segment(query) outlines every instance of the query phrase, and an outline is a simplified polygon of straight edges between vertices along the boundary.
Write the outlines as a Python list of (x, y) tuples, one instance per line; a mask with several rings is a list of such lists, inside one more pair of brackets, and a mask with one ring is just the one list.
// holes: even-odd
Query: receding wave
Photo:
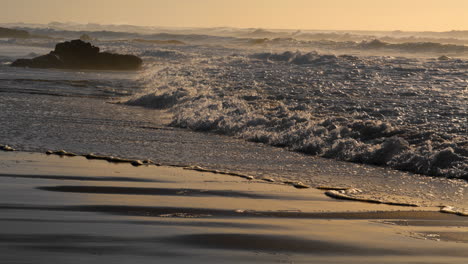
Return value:
[[(317, 53), (286, 52), (282, 53), (260, 53), (214, 60), (210, 64), (195, 62), (166, 68), (148, 73), (144, 80), (148, 88), (146, 93), (129, 100), (127, 104), (167, 110), (173, 113), (172, 125), (199, 131), (207, 131), (234, 136), (250, 141), (259, 142), (308, 154), (348, 161), (390, 167), (401, 170), (428, 175), (468, 179), (468, 141), (465, 124), (466, 113), (462, 100), (466, 83), (460, 78), (468, 62), (459, 60), (448, 62), (429, 60), (422, 63), (410, 59), (386, 57), (365, 57), (322, 55)], [(443, 84), (439, 80), (443, 76), (447, 83)]]
[(9, 78), (0, 78), (0, 93), (10, 93), (35, 94), (55, 96), (74, 97), (107, 98), (127, 96), (135, 89), (131, 82), (122, 80), (118, 82), (102, 80), (65, 79), (42, 79), (41, 73), (37, 73), (33, 78), (29, 78), (25, 77), (21, 78), (12, 78), (10, 75)]

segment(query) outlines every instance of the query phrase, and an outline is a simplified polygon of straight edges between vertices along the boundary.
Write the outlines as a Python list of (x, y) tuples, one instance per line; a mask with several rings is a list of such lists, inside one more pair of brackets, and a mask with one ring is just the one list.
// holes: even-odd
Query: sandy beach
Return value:
[(312, 188), (297, 189), (287, 184), (191, 170), (173, 167), (144, 166), (136, 167), (129, 164), (116, 164), (100, 160), (88, 160), (84, 157), (69, 157), (21, 152), (0, 152), (0, 208), (0, 249), (1, 263), (244, 263), (465, 263), (468, 256), (468, 218), (439, 212), (440, 208), (396, 206), (333, 199), (324, 195), (325, 191)]

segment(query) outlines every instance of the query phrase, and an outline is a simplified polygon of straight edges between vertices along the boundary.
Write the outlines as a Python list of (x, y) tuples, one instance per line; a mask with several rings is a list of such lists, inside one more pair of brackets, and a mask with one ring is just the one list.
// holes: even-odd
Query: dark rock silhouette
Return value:
[(45, 68), (72, 69), (84, 69), (107, 70), (135, 70), (140, 68), (142, 64), (142, 60), (138, 57), (133, 55), (124, 55), (105, 52), (100, 52), (99, 48), (81, 40), (73, 40), (69, 42), (58, 43), (53, 51), (48, 54), (31, 59), (19, 59), (13, 62), (11, 66), (16, 67)]

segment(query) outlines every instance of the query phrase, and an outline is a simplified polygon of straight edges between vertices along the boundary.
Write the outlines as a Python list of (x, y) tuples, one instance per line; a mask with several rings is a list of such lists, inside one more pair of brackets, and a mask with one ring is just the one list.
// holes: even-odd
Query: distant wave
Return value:
[(416, 42), (421, 43), (426, 42), (462, 45), (468, 44), (468, 31), (433, 32), (416, 32), (390, 31), (386, 32), (382, 31), (341, 31), (337, 32), (329, 31), (278, 31), (271, 31), (260, 29), (238, 35), (246, 37), (269, 40), (288, 39), (294, 39), (304, 41), (325, 41), (348, 42), (353, 42), (370, 41), (374, 39), (378, 39), (390, 43), (407, 43)]
[[(138, 43), (165, 45), (218, 45), (228, 47), (236, 47), (243, 45), (260, 47), (265, 46), (269, 47), (308, 48), (339, 51), (349, 50), (378, 52), (427, 53), (467, 55), (468, 35), (467, 31), (435, 32), (358, 32), (354, 31), (344, 32), (298, 31), (284, 31), (257, 29), (228, 29), (224, 30), (216, 29), (157, 30), (148, 28), (109, 26), (107, 31), (102, 29), (107, 27), (86, 25), (78, 26), (60, 24), (50, 28), (19, 28), (29, 31), (33, 34), (47, 36), (51, 39), (8, 40), (17, 44), (26, 43), (32, 43), (46, 47), (53, 46), (58, 39), (67, 39), (78, 38), (85, 33), (98, 41), (130, 41)], [(78, 31), (66, 30), (67, 26)]]
[(270, 39), (265, 38), (261, 39), (249, 39), (248, 44), (260, 46), (260, 45), (273, 46), (295, 46), (304, 48), (308, 47), (324, 49), (338, 50), (376, 51), (389, 52), (389, 51), (405, 53), (427, 53), (450, 54), (455, 54), (466, 55), (468, 52), (468, 47), (464, 45), (446, 44), (431, 42), (415, 42), (393, 43), (386, 42), (376, 39), (369, 41), (366, 40), (358, 42), (351, 41), (321, 40), (308, 41), (295, 39), (296, 38), (280, 38)]
[(142, 56), (162, 58), (169, 59), (180, 59), (189, 57), (184, 53), (179, 51), (171, 50), (151, 49), (153, 50), (146, 50), (140, 53), (139, 55)]
[(186, 43), (182, 42), (183, 41), (173, 40), (155, 40), (139, 39), (135, 39), (132, 41), (136, 42), (152, 44), (165, 45), (186, 45)]
[(339, 60), (346, 61), (356, 61), (360, 59), (354, 56), (346, 55), (339, 56), (331, 55), (320, 55), (316, 52), (302, 53), (298, 51), (295, 52), (287, 51), (282, 53), (257, 53), (250, 56), (251, 58), (263, 60), (275, 61), (279, 61), (286, 62), (299, 65), (310, 64), (331, 64), (335, 63)]
[(376, 39), (371, 41), (363, 41), (357, 46), (364, 49), (391, 49), (406, 52), (424, 52), (447, 53), (463, 53), (468, 52), (468, 47), (461, 45), (445, 44), (429, 42), (423, 42), (401, 43), (393, 44), (381, 41)]

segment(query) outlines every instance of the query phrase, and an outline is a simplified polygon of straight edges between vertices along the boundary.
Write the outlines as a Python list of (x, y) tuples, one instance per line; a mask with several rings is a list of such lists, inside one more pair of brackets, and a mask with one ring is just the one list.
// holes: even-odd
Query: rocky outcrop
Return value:
[(105, 52), (100, 52), (99, 48), (81, 40), (73, 40), (71, 41), (57, 44), (55, 50), (46, 55), (41, 56), (31, 59), (19, 59), (13, 62), (11, 66), (16, 67), (45, 68), (70, 69), (82, 69), (105, 70), (136, 70), (140, 68), (142, 64), (141, 58), (133, 55), (124, 55)]

